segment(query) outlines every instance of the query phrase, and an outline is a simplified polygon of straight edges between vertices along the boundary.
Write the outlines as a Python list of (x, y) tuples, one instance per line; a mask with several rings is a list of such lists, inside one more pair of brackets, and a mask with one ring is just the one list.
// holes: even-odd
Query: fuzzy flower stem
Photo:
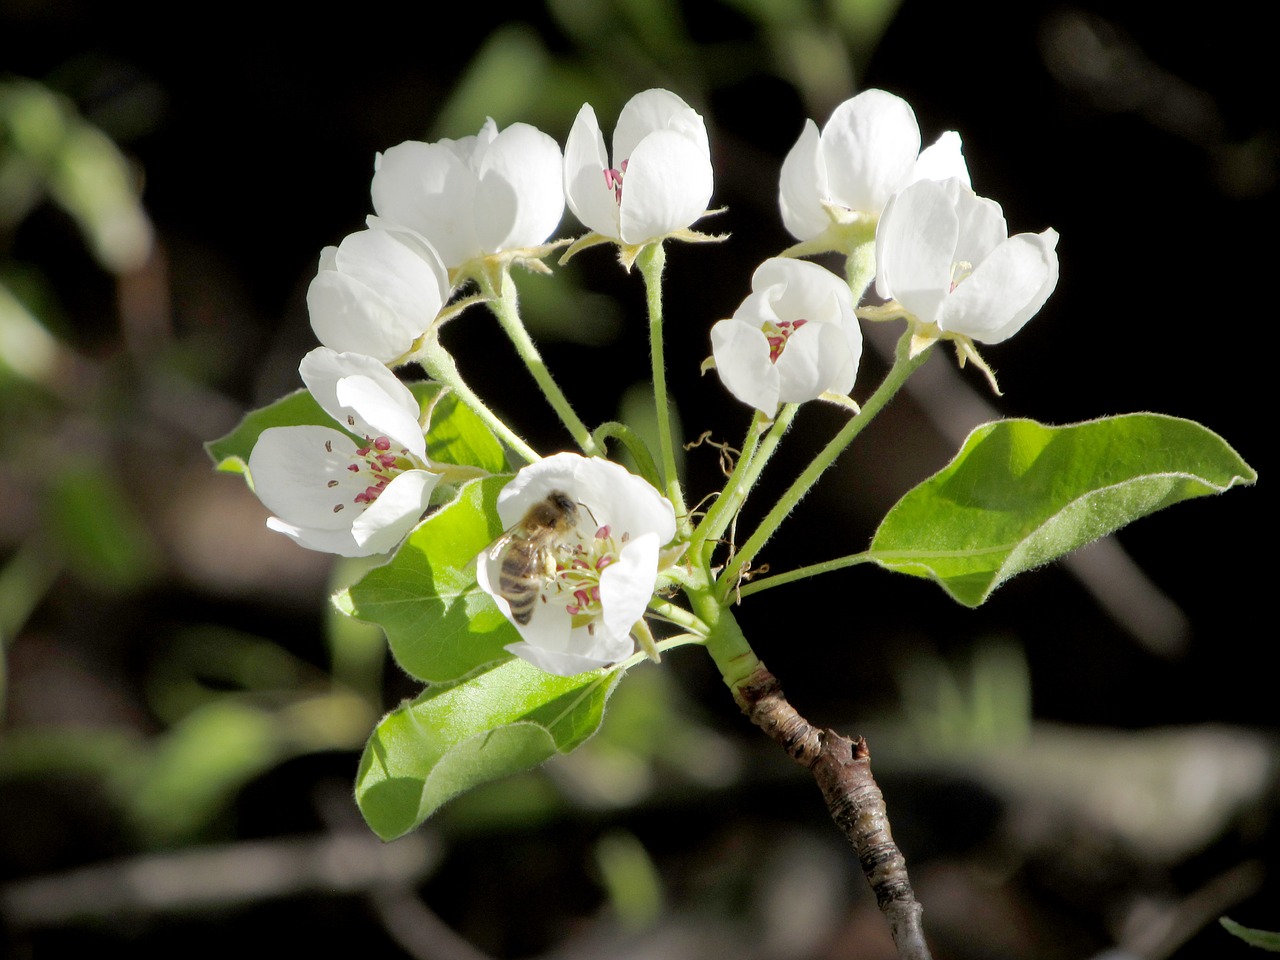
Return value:
[(717, 582), (717, 592), (722, 601), (734, 590), (740, 576), (787, 516), (820, 477), (898, 391), (913, 372), (923, 364), (931, 351), (925, 350), (912, 359), (909, 355), (911, 336), (908, 330), (898, 342), (894, 364), (878, 388), (863, 406), (860, 414), (848, 421), (836, 436), (820, 451), (769, 512), (736, 555)]
[(531, 463), (540, 459), (537, 453), (486, 406), (468, 386), (461, 376), (452, 357), (436, 337), (428, 337), (415, 354), (416, 358), (430, 377), (450, 387), (462, 402), (490, 428), (498, 438), (526, 462)]
[(487, 288), (484, 292), (492, 297), (487, 303), (546, 398), (583, 453), (589, 456), (601, 454), (600, 448), (555, 381), (524, 326), (519, 314), (517, 289), (508, 271), (503, 270), (500, 293)]
[(674, 506), (681, 524), (687, 531), (689, 522), (676, 469), (667, 391), (662, 330), (662, 289), (661, 278), (665, 263), (665, 251), (661, 241), (645, 245), (636, 260), (645, 283), (649, 320), (651, 360), (662, 473), (666, 495)]

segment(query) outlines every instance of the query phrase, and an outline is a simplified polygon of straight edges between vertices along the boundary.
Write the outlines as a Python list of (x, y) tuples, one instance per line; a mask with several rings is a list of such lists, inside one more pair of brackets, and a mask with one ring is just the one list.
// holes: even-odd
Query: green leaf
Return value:
[[(435, 403), (426, 437), (428, 454), (434, 460), (446, 463), (479, 467), (491, 473), (500, 473), (507, 470), (508, 466), (503, 448), (490, 429), (451, 392), (444, 392)], [(424, 382), (412, 385), (411, 389), (424, 406), (440, 388), (439, 384)]]
[(448, 682), (467, 675), (480, 666), (509, 657), (504, 645), (520, 641), (520, 636), (476, 582), (474, 558), (503, 532), (496, 508), (496, 496), (511, 477), (497, 476), (464, 484), (458, 499), (436, 512), (413, 531), (388, 563), (369, 572), (339, 599), (340, 606), (359, 619), (379, 624), (385, 630), (394, 658), (407, 673), (427, 682)]
[(1224, 916), (1219, 918), (1220, 924), (1229, 932), (1252, 946), (1258, 947), (1271, 952), (1280, 952), (1280, 932), (1275, 932), (1245, 927)]
[(247, 413), (235, 429), (224, 436), (205, 444), (205, 449), (213, 460), (217, 470), (241, 473), (248, 477), (247, 465), (249, 457), (260, 434), (269, 427), (303, 425), (338, 426), (333, 419), (324, 411), (307, 390), (299, 389), (267, 406)]
[(1029, 420), (1009, 420), (979, 426), (970, 434), (959, 454), (947, 467), (906, 494), (890, 511), (873, 537), (869, 558), (887, 569), (933, 579), (958, 602), (977, 607), (1006, 579), (1063, 555), (1138, 518), (1182, 500), (1218, 493), (1238, 484), (1253, 484), (1257, 475), (1223, 439), (1197, 423), (1168, 416), (1142, 413), (1112, 417), (1061, 427), (1046, 426)]
[(382, 839), (392, 839), (413, 829), (450, 798), (477, 785), (535, 766), (557, 753), (570, 752), (593, 734), (602, 722), (604, 704), (623, 671), (594, 671), (567, 678), (548, 674), (520, 659), (512, 659), (454, 684), (431, 687), (415, 700), (393, 711), (379, 723), (366, 746), (357, 777), (355, 797), (368, 824)]

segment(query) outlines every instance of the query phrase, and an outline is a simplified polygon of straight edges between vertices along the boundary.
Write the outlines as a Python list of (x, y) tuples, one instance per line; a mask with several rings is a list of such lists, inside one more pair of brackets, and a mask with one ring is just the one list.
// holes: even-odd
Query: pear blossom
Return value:
[(653, 89), (634, 95), (622, 109), (614, 134), (611, 160), (592, 106), (584, 103), (566, 140), (564, 182), (567, 204), (582, 223), (599, 236), (628, 247), (637, 247), (685, 229), (705, 213), (714, 187), (709, 142), (702, 117), (675, 94), (663, 89)]
[(500, 131), (490, 117), (475, 136), (431, 142), (406, 141), (376, 156), (371, 198), (379, 221), (408, 227), (427, 239), (452, 271), (469, 262), (505, 253), (527, 252), (534, 255), (559, 224), (564, 210), (563, 161), (559, 146), (551, 137), (526, 123), (515, 123)]
[(660, 548), (676, 535), (673, 505), (647, 482), (616, 463), (562, 452), (522, 468), (497, 497), (497, 511), (506, 529), (515, 530), (531, 509), (557, 492), (576, 505), (576, 524), (551, 544), (554, 568), (543, 577), (539, 595), (525, 624), (512, 615), (511, 605), (500, 589), (502, 549), (487, 549), (477, 557), (477, 580), (523, 637), (505, 649), (551, 674), (569, 676), (617, 662), (633, 653), (632, 630), (642, 618), (652, 596), (658, 573)]
[(426, 446), (416, 398), (385, 365), (373, 358), (319, 347), (305, 356), (298, 370), (314, 399), (344, 430), (317, 425), (271, 427), (261, 432), (247, 464), (256, 494), (273, 515), (266, 524), (308, 549), (355, 557), (386, 552), (393, 549), (423, 514), (441, 474), (428, 469)]
[(923, 336), (964, 338), (995, 345), (1017, 332), (1042, 306), (1058, 283), (1057, 232), (1050, 228), (1038, 234), (1024, 233), (1010, 237), (1000, 205), (977, 195), (964, 183), (952, 178), (944, 182), (919, 181), (894, 196), (883, 213), (876, 236), (877, 294), (896, 301), (923, 328)]
[(716, 369), (724, 385), (734, 396), (773, 417), (780, 403), (795, 403), (814, 399), (826, 392), (848, 394), (853, 386), (862, 349), (862, 334), (855, 315), (855, 305), (847, 283), (827, 269), (811, 262), (774, 257), (761, 264), (752, 276), (752, 292), (729, 319), (719, 321), (712, 327), (711, 336)]
[(832, 114), (820, 134), (813, 120), (807, 120), (798, 140), (785, 158), (780, 175), (779, 202), (784, 225), (799, 241), (815, 240), (834, 226), (862, 221), (873, 224), (892, 195), (907, 185), (922, 179), (939, 180), (956, 177), (970, 183), (958, 133), (949, 131), (921, 153), (920, 134), (914, 113), (907, 101), (883, 90), (869, 89), (842, 103)]
[(424, 238), (411, 230), (399, 228), (371, 228), (348, 235), (338, 246), (323, 249), (317, 274), (306, 293), (311, 325), (321, 343), (336, 351), (363, 354), (391, 364), (405, 355), (433, 321), (449, 297), (450, 287), (446, 269), (438, 254)]

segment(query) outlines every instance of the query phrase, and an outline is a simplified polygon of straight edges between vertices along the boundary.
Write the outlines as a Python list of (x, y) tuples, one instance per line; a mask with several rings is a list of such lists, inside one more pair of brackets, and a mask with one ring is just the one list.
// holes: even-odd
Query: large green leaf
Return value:
[(385, 630), (393, 654), (403, 670), (426, 682), (447, 682), (465, 676), (484, 664), (509, 657), (503, 646), (520, 641), (520, 636), (476, 582), (474, 558), (503, 532), (496, 510), (496, 497), (510, 477), (496, 476), (463, 485), (458, 499), (436, 512), (413, 531), (388, 563), (369, 572), (338, 600), (343, 609), (359, 619), (379, 624)]
[(1059, 427), (1046, 426), (1029, 420), (1009, 420), (980, 426), (971, 433), (957, 457), (944, 469), (906, 494), (890, 511), (873, 538), (869, 556), (882, 567), (935, 580), (956, 600), (972, 607), (980, 604), (1007, 578), (1061, 556), (1136, 519), (1182, 500), (1217, 493), (1239, 484), (1253, 484), (1257, 475), (1222, 438), (1195, 422), (1143, 412)]
[(453, 796), (480, 784), (535, 766), (555, 754), (573, 750), (595, 732), (602, 720), (604, 704), (623, 671), (594, 671), (567, 678), (552, 675), (515, 658), (453, 684), (432, 686), (415, 700), (396, 709), (377, 725), (364, 751), (356, 781), (356, 799), (369, 826), (384, 840), (409, 832)]

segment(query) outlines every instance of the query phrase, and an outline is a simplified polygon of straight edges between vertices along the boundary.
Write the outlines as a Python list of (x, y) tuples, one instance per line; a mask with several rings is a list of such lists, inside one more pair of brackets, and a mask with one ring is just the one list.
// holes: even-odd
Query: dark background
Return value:
[[(807, 116), (819, 123), (856, 88), (883, 86), (914, 105), (926, 144), (947, 128), (961, 131), (976, 190), (1001, 202), (1013, 231), (1058, 229), (1062, 280), (1046, 308), (1013, 340), (985, 351), (1005, 394), (992, 399), (972, 369), (958, 378), (1006, 414), (1059, 423), (1146, 409), (1194, 419), (1223, 435), (1263, 477), (1257, 487), (1179, 505), (1118, 535), (1125, 552), (1185, 618), (1165, 622), (1146, 600), (1117, 620), (1064, 564), (1016, 579), (976, 612), (957, 607), (932, 585), (863, 567), (748, 598), (740, 616), (753, 644), (813, 722), (869, 734), (896, 831), (913, 867), (939, 957), (1086, 957), (1120, 942), (1136, 956), (1231, 956), (1247, 950), (1216, 927), (1218, 914), (1275, 930), (1275, 680), (1261, 556), (1271, 451), (1260, 430), (1275, 260), (1277, 131), (1272, 43), (1250, 5), (1222, 3), (1192, 19), (1051, 4), (957, 8), (908, 0), (879, 27), (840, 20), (855, 4), (555, 4), (483, 9), (474, 24), (444, 23), (424, 5), (299, 15), (284, 29), (249, 5), (170, 8), (0, 1), (0, 70), (46, 83), (117, 141), (136, 166), (158, 247), (143, 269), (118, 278), (95, 264), (66, 215), (46, 204), (0, 234), (0, 257), (40, 281), (49, 323), (79, 360), (34, 408), (40, 432), (14, 426), (29, 402), (7, 391), (0, 550), (55, 536), (31, 462), (91, 448), (111, 467), (150, 544), (148, 575), (121, 588), (60, 568), (9, 648), (9, 691), (0, 744), (0, 883), (19, 885), (89, 864), (127, 865), (145, 854), (359, 830), (347, 792), (363, 734), (291, 750), (225, 789), (187, 829), (150, 835), (130, 821), (103, 767), (16, 760), (31, 731), (113, 731), (145, 745), (175, 722), (156, 707), (156, 678), (178, 638), (251, 634), (323, 673), (329, 563), (265, 531), (263, 509), (236, 478), (212, 474), (199, 444), (231, 429), (240, 413), (296, 387), (296, 362), (313, 344), (302, 299), (320, 249), (361, 225), (374, 153), (404, 140), (473, 134), (484, 116), (535, 123), (562, 142), (579, 104), (590, 98), (606, 130), (629, 95), (656, 84), (678, 91), (707, 118), (722, 214), (704, 226), (733, 234), (726, 244), (668, 248), (669, 377), (686, 435), (737, 441), (747, 416), (712, 376), (696, 378), (710, 326), (744, 297), (754, 265), (791, 243), (776, 212), (777, 169)], [(458, 805), (423, 829), (438, 855), (396, 890), (420, 894), (406, 905), (374, 882), (171, 908), (134, 903), (104, 919), (76, 906), (41, 922), (11, 908), (0, 922), (11, 955), (38, 957), (121, 944), (137, 952), (301, 949), (467, 957), (443, 932), (403, 933), (403, 917), (447, 924), (493, 956), (883, 956), (888, 938), (813, 789), (741, 719), (707, 659), (685, 648), (663, 663), (660, 702), (738, 764), (722, 782), (700, 781), (655, 745), (609, 744), (642, 756), (658, 786), (612, 805), (575, 791), (572, 765), (494, 788), (552, 798), (521, 819)], [(838, 464), (761, 558), (775, 571), (861, 548), (891, 502), (949, 459), (974, 418), (947, 400), (953, 439), (938, 430), (927, 398), (902, 398)], [(536, 310), (538, 277), (522, 282), (533, 328), (552, 367), (588, 423), (614, 417), (624, 389), (648, 377), (641, 287), (599, 248), (578, 256), (558, 303), (591, 315)], [(445, 337), (478, 390), (548, 452), (568, 442), (529, 414), (530, 381), (479, 313)], [(639, 840), (662, 879), (666, 907), (632, 927), (596, 864), (613, 830)], [(1169, 813), (1163, 848), (1094, 815), (1086, 799), (1113, 782), (1115, 822), (1136, 805), (1222, 796), (1202, 836)], [(1025, 726), (980, 744), (980, 709), (946, 711), (945, 687), (972, 706), (991, 677), (1011, 686), (996, 703), (1031, 697)], [(788, 453), (798, 463), (839, 425), (839, 413), (806, 408), (752, 505), (782, 488)], [(716, 457), (705, 448), (687, 454), (691, 500), (716, 486)], [(1232, 794), (1228, 759), (1238, 754), (1264, 779)], [(783, 893), (795, 886), (815, 918), (798, 934), (775, 916), (806, 916)], [(390, 667), (376, 710), (414, 692)], [(854, 396), (865, 399), (883, 368), (869, 348)], [(1088, 554), (1077, 561), (1132, 599), (1131, 574), (1101, 572)], [(1012, 743), (1019, 762), (986, 761)]]

